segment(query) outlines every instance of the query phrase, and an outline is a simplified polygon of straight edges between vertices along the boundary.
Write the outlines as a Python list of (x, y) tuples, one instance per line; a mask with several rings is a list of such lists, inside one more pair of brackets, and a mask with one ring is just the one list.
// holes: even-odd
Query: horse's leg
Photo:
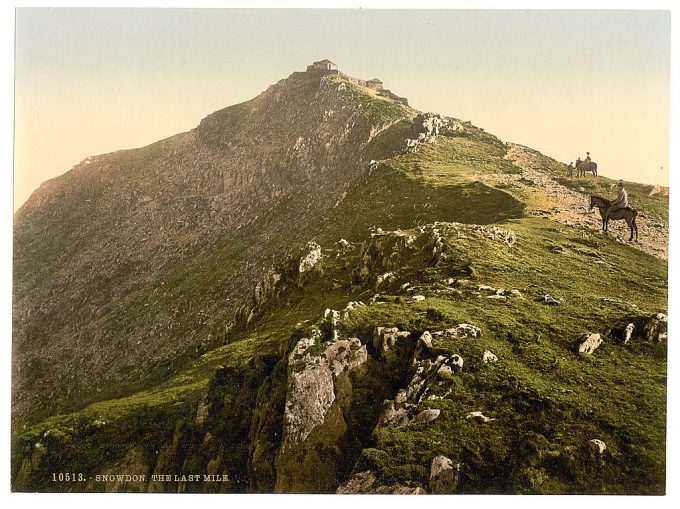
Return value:
[(626, 221), (629, 227), (630, 231), (630, 235), (629, 242), (631, 242), (633, 241), (634, 231), (634, 219), (628, 219), (627, 217)]

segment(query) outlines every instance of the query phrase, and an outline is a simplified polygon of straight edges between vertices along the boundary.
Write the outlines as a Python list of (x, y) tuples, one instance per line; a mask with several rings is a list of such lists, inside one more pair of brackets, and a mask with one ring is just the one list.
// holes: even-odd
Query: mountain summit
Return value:
[[(661, 493), (665, 488), (665, 407), (668, 196), (643, 185), (626, 183), (630, 199), (640, 211), (640, 244), (627, 244), (615, 225), (612, 237), (599, 234), (599, 222), (588, 210), (588, 194), (611, 194), (613, 182), (603, 178), (566, 179), (566, 166), (527, 147), (504, 142), (469, 122), (416, 110), (377, 79), (365, 80), (343, 74), (330, 60), (322, 60), (268, 88), (255, 99), (209, 114), (196, 128), (145, 147), (87, 158), (67, 173), (42, 185), (15, 215), (13, 386), (13, 487), (18, 490), (117, 491), (460, 493)], [(50, 472), (83, 472), (82, 480), (66, 485), (53, 483)]]

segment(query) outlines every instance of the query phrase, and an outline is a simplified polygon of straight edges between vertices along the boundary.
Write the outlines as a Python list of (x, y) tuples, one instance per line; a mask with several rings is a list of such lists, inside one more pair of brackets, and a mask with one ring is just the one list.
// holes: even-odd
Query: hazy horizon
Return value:
[(62, 174), (87, 156), (143, 146), (194, 127), (210, 112), (253, 98), (270, 85), (316, 60), (329, 57), (347, 74), (365, 78), (379, 77), (396, 94), (407, 97), (414, 108), (468, 120), (507, 141), (524, 144), (566, 163), (590, 151), (604, 176), (667, 186), (669, 177), (670, 15), (667, 11), (281, 10), (143, 9), (63, 9), (23, 8), (16, 11), (14, 211), (18, 209), (42, 182)]

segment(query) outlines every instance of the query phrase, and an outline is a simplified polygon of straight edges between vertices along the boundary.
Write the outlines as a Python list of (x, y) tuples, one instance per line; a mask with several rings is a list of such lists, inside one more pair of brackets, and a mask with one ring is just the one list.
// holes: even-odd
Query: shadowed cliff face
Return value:
[[(180, 363), (223, 339), (229, 312), (243, 300), (244, 292), (283, 252), (309, 240), (332, 208), (370, 171), (370, 161), (392, 154), (415, 113), (407, 107), (345, 82), (342, 78), (312, 73), (295, 73), (252, 100), (208, 115), (195, 129), (145, 147), (87, 158), (66, 174), (43, 184), (15, 216), (13, 413), (20, 418), (44, 415), (51, 411), (118, 394), (172, 374)], [(396, 143), (379, 143), (389, 133)]]

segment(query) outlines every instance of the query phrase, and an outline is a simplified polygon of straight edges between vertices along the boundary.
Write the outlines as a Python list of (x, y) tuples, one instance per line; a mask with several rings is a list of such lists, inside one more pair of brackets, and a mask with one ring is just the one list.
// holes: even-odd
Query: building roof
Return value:
[(367, 81), (367, 83), (382, 83), (382, 81), (381, 80), (377, 78), (373, 78), (373, 79)]
[(324, 60), (321, 60), (313, 63), (316, 64), (322, 64), (329, 63), (335, 65), (337, 65), (331, 61), (327, 59), (322, 59)]

